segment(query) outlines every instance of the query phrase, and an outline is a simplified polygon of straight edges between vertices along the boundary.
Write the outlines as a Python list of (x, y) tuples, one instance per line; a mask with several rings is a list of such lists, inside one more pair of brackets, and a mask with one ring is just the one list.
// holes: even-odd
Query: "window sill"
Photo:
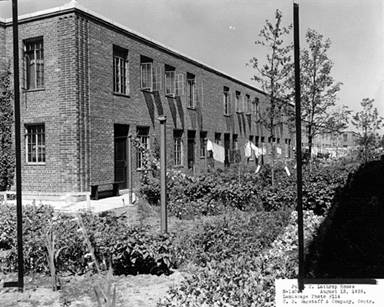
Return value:
[(121, 93), (115, 92), (111, 93), (115, 96), (123, 97), (130, 98), (130, 95), (128, 94)]
[(45, 91), (45, 88), (37, 88), (33, 89), (23, 89), (24, 92), (34, 92)]
[(187, 109), (194, 110), (196, 110), (196, 107), (188, 106), (187, 105)]
[(200, 159), (205, 159), (207, 157), (203, 156), (200, 156)]
[(223, 116), (227, 117), (231, 117), (231, 115), (229, 114), (223, 114)]
[(176, 97), (176, 95), (174, 94), (165, 94), (165, 97), (171, 98), (175, 99)]
[(173, 168), (180, 169), (180, 168), (184, 168), (184, 166), (182, 165), (174, 165)]
[(39, 162), (41, 163), (37, 162), (38, 163), (30, 162), (29, 162), (24, 163), (28, 166), (44, 166), (47, 164), (44, 162)]

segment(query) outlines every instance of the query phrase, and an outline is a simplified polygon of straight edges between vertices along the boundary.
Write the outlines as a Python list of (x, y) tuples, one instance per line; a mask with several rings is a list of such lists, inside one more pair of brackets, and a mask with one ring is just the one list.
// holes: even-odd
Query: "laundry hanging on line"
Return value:
[(207, 151), (212, 151), (213, 155), (213, 159), (219, 162), (224, 163), (225, 158), (225, 154), (224, 147), (209, 140), (207, 142)]

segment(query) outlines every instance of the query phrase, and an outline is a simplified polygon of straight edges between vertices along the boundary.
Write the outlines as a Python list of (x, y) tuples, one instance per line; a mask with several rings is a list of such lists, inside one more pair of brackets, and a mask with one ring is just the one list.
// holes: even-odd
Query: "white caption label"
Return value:
[[(331, 283), (305, 284), (304, 291), (300, 292), (298, 290), (298, 286), (297, 279), (277, 279), (275, 282), (276, 293), (275, 295), (276, 307), (296, 306), (297, 307), (342, 306), (349, 306), (353, 305), (355, 307), (361, 306), (380, 307), (384, 307), (384, 279), (371, 280), (370, 282), (357, 284), (353, 283), (338, 283), (333, 284)], [(371, 281), (377, 281), (375, 283)]]

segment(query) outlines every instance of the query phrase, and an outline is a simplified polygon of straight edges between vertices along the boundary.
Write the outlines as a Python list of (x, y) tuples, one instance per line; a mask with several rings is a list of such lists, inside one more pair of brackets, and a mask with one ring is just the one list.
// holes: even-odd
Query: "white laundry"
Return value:
[(249, 140), (245, 145), (245, 149), (244, 147), (245, 153), (245, 157), (248, 158), (252, 156), (252, 145), (250, 144), (252, 144)]
[(253, 150), (256, 157), (257, 159), (261, 154), (260, 149), (251, 142), (251, 149)]
[[(224, 162), (225, 158), (225, 154), (224, 147), (212, 142), (211, 143), (212, 149), (210, 149), (213, 153), (213, 159), (219, 162), (225, 163)], [(207, 143), (207, 151), (208, 149), (208, 141)]]
[(276, 147), (276, 150), (277, 154), (281, 155), (282, 153), (282, 149), (280, 147)]
[(213, 149), (213, 143), (209, 140), (207, 140), (207, 146), (206, 144), (207, 148), (206, 147), (207, 151), (212, 151)]
[(261, 167), (260, 163), (258, 166), (257, 164), (257, 167), (255, 171), (256, 174), (260, 171)]

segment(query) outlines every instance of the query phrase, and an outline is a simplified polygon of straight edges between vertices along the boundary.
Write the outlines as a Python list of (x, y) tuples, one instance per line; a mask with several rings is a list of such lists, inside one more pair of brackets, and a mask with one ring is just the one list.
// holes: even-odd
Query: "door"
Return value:
[(127, 148), (127, 138), (129, 126), (123, 125), (115, 125), (114, 149), (114, 162), (115, 168), (114, 172), (115, 176), (114, 180), (119, 183), (119, 189), (125, 189), (128, 187), (127, 172), (128, 167)]
[(188, 169), (193, 169), (195, 162), (195, 131), (188, 131), (188, 141), (187, 146), (188, 164)]
[(224, 136), (224, 145), (225, 157), (224, 164), (225, 166), (229, 166), (230, 165), (229, 160), (230, 162), (230, 135), (229, 133), (225, 133)]

